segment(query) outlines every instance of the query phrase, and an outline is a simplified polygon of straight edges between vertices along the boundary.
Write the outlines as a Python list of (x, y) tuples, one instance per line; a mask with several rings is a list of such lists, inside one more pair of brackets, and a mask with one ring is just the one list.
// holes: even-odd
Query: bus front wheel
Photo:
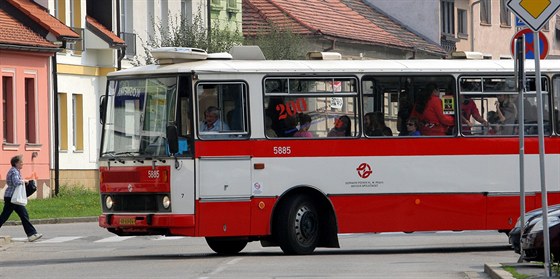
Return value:
[(297, 254), (295, 255), (311, 254), (315, 249), (318, 243), (319, 237), (319, 220), (318, 213), (315, 206), (310, 199), (305, 196), (297, 196), (285, 203), (280, 210), (275, 228), (277, 240), (283, 252), (287, 254)]
[(210, 248), (215, 252), (221, 255), (233, 255), (238, 253), (245, 248), (248, 242), (246, 239), (232, 238), (210, 237), (206, 237), (206, 241)]

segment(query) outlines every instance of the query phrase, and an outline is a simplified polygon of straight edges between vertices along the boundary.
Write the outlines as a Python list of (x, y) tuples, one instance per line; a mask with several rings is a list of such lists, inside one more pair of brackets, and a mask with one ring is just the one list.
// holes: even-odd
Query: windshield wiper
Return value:
[(101, 153), (101, 156), (108, 155), (112, 157), (114, 157), (115, 153), (114, 151), (108, 151)]
[(135, 156), (140, 154), (140, 152), (124, 151), (123, 152), (119, 152), (114, 154), (114, 155), (118, 156), (122, 155)]
[(115, 161), (124, 164), (125, 162), (124, 160), (119, 158), (115, 155), (118, 155), (113, 151), (106, 151), (108, 152), (103, 152), (101, 155), (102, 157), (106, 155), (111, 158), (108, 159), (109, 163), (111, 161)]

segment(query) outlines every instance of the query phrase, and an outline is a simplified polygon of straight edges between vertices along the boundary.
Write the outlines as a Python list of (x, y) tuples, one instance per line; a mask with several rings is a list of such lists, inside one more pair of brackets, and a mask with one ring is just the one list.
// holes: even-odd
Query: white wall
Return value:
[[(127, 13), (132, 12), (132, 16), (128, 17), (129, 22), (126, 22), (127, 32), (131, 32), (136, 34), (136, 53), (141, 56), (145, 53), (143, 48), (142, 41), (146, 42), (150, 37), (156, 35), (153, 33), (159, 33), (159, 30), (154, 30), (154, 21), (158, 23), (163, 22), (175, 22), (180, 19), (182, 2), (181, 0), (165, 0), (143, 1), (136, 1), (128, 0), (126, 4)], [(188, 18), (191, 18), (201, 12), (203, 22), (207, 22), (206, 19), (207, 11), (206, 0), (186, 0), (185, 3), (187, 12), (191, 12), (193, 14)], [(131, 66), (124, 60), (123, 67), (125, 68)], [(168, 11), (163, 11), (162, 8), (166, 7), (167, 5)], [(167, 19), (163, 17), (169, 17)]]
[(440, 5), (439, 0), (366, 0), (372, 5), (391, 17), (399, 21), (410, 29), (418, 33), (434, 42), (440, 42)]

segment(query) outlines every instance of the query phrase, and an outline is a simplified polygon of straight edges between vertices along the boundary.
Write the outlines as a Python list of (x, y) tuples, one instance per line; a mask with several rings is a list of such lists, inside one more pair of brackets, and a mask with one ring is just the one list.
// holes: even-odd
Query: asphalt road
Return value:
[(35, 227), (45, 236), (39, 241), (34, 243), (27, 242), (21, 226), (2, 226), (0, 234), (12, 236), (12, 243), (0, 247), (0, 277), (11, 278), (439, 278), (488, 278), (483, 273), (485, 263), (515, 262), (518, 256), (508, 247), (506, 235), (495, 232), (458, 232), (375, 234), (357, 234), (339, 235), (342, 249), (319, 249), (311, 256), (284, 256), (278, 247), (262, 248), (258, 242), (250, 243), (239, 255), (228, 257), (217, 256), (207, 247), (204, 238), (146, 236), (134, 237), (118, 237), (98, 227), (96, 222), (66, 224), (40, 224)]

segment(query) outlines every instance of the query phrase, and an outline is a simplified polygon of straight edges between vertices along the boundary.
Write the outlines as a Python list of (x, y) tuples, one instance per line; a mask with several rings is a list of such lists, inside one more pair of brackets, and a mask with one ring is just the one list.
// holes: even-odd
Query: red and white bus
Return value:
[[(297, 61), (275, 61), (240, 59), (222, 54), (207, 54), (202, 50), (183, 48), (166, 48), (154, 52), (160, 63), (109, 73), (100, 155), (100, 188), (103, 210), (98, 225), (118, 235), (204, 236), (211, 249), (220, 254), (238, 253), (251, 241), (260, 240), (263, 246), (279, 246), (286, 254), (309, 254), (319, 247), (339, 247), (337, 235), (342, 233), (407, 232), (452, 230), (510, 230), (519, 215), (519, 112), (513, 109), (514, 122), (496, 118), (496, 101), (507, 98), (516, 110), (517, 96), (512, 60), (343, 60), (321, 59)], [(541, 64), (544, 117), (546, 178), (550, 203), (560, 203), (560, 125), (558, 111), (560, 104), (560, 62), (544, 60)], [(525, 99), (525, 181), (527, 210), (541, 206), (536, 115), (535, 79), (532, 65), (528, 62)], [(406, 124), (415, 100), (429, 84), (436, 84), (443, 102), (443, 112), (454, 117), (455, 124), (442, 136), (407, 136)], [(391, 133), (384, 136), (370, 136), (363, 117), (370, 112), (381, 113)], [(472, 100), (489, 125), (483, 125), (471, 118), (460, 122), (464, 99)], [(341, 133), (332, 133), (341, 126), (339, 117), (351, 125)], [(312, 120), (301, 126), (298, 121), (304, 113)], [(303, 128), (305, 137), (293, 136)]]

